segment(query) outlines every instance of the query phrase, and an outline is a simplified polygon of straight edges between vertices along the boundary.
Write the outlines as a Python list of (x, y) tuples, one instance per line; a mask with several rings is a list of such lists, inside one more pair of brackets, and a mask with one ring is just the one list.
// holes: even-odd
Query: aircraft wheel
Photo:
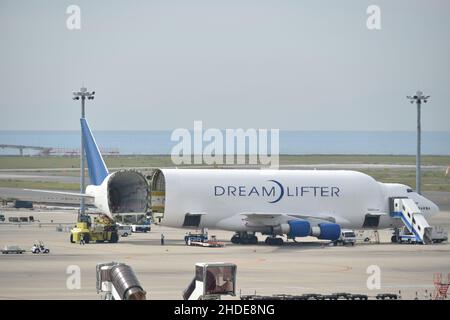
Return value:
[(253, 244), (254, 245), (258, 243), (258, 238), (254, 235), (250, 237), (249, 240), (249, 244)]
[(238, 235), (234, 235), (231, 239), (231, 242), (234, 244), (238, 244), (240, 243), (239, 239), (240, 241), (239, 237), (240, 238)]
[(266, 239), (265, 243), (269, 245), (283, 245), (284, 242), (282, 238), (270, 237), (266, 238)]
[(245, 244), (243, 245), (248, 244), (250, 243), (250, 239), (246, 237), (242, 237), (241, 239), (240, 237), (240, 244)]
[(111, 235), (110, 242), (113, 243), (117, 243), (118, 241), (118, 234), (116, 233), (112, 233)]

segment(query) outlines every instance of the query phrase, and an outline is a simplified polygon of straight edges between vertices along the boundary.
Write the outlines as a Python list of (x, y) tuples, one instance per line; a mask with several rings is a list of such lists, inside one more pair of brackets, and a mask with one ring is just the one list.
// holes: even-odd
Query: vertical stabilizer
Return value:
[(108, 170), (105, 164), (95, 140), (90, 129), (87, 121), (84, 117), (80, 119), (81, 125), (81, 130), (85, 148), (85, 154), (87, 161), (90, 180), (92, 185), (100, 185), (108, 175)]

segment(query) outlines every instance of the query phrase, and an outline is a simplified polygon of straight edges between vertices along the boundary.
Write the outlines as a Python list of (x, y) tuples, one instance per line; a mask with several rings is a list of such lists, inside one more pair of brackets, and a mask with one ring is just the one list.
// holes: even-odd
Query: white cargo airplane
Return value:
[(269, 244), (283, 244), (283, 239), (276, 237), (286, 235), (290, 238), (313, 236), (319, 239), (335, 240), (340, 236), (341, 228), (358, 229), (381, 229), (401, 226), (401, 221), (390, 216), (390, 200), (394, 198), (409, 198), (414, 200), (424, 216), (428, 217), (438, 212), (439, 208), (433, 202), (418, 194), (406, 185), (378, 182), (368, 175), (359, 172), (342, 170), (315, 170), (177, 169), (157, 169), (151, 178), (150, 186), (142, 174), (132, 169), (109, 173), (86, 120), (81, 118), (82, 135), (84, 139), (91, 185), (87, 186), (84, 197), (93, 198), (94, 205), (109, 216), (133, 212), (144, 213), (151, 210), (155, 220), (166, 226), (181, 228), (206, 228), (227, 230), (236, 232), (231, 241), (235, 243), (254, 243), (258, 241), (254, 233), (258, 232), (269, 236), (265, 242)]

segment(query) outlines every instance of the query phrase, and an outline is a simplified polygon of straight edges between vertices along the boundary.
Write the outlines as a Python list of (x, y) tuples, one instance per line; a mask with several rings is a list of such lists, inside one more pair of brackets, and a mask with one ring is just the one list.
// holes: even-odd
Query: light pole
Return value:
[(407, 99), (409, 99), (411, 104), (416, 102), (417, 108), (417, 144), (416, 165), (416, 192), (421, 194), (421, 106), (422, 102), (426, 103), (430, 96), (424, 96), (422, 91), (418, 91), (412, 96), (407, 96)]
[[(89, 92), (86, 87), (82, 87), (79, 92), (73, 92), (73, 100), (81, 100), (81, 118), (84, 119), (85, 117), (85, 103), (86, 97), (89, 101), (94, 99), (95, 91)], [(81, 136), (81, 152), (80, 157), (81, 161), (80, 170), (80, 191), (83, 195), (85, 192), (85, 161), (84, 141), (82, 133)], [(85, 201), (84, 197), (81, 197), (80, 208), (80, 214), (83, 215), (85, 214)]]

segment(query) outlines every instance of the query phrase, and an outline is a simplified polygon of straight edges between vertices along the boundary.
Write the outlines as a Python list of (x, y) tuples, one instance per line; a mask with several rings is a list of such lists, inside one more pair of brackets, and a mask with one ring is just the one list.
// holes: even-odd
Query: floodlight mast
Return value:
[(409, 99), (411, 104), (415, 102), (417, 106), (417, 143), (416, 164), (416, 192), (421, 194), (421, 106), (422, 102), (426, 104), (430, 96), (425, 96), (422, 91), (418, 91), (412, 96), (407, 96), (407, 99)]
[[(94, 99), (95, 91), (89, 92), (86, 87), (82, 86), (78, 92), (73, 92), (73, 100), (81, 100), (81, 119), (85, 119), (85, 103), (86, 97), (89, 101)], [(85, 151), (83, 135), (81, 133), (81, 141), (80, 164), (80, 191), (83, 195), (85, 192)], [(81, 196), (80, 205), (80, 214), (85, 214), (85, 198)]]

